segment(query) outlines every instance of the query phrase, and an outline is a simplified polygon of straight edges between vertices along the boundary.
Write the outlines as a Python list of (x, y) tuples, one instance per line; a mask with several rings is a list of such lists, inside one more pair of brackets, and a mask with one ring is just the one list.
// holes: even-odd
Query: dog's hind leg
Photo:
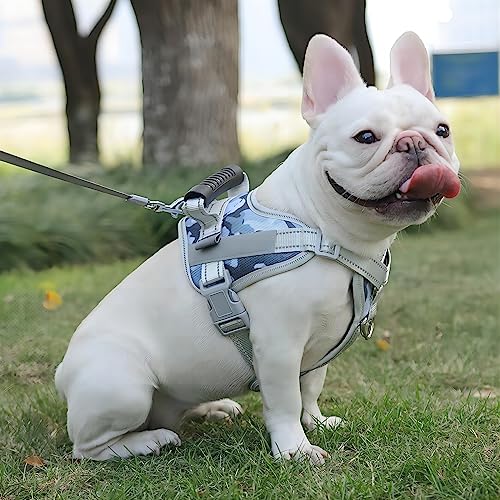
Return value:
[[(64, 389), (68, 404), (68, 434), (74, 445), (72, 454), (76, 458), (88, 458), (100, 460), (158, 453), (164, 445), (180, 445), (180, 440), (176, 433), (166, 428), (147, 430), (152, 401), (154, 387), (143, 367), (126, 356), (120, 355), (115, 352), (102, 357), (102, 350), (98, 356), (64, 360), (64, 368), (58, 372), (58, 386), (68, 382)], [(85, 367), (81, 362), (86, 360)]]
[(323, 416), (318, 405), (317, 401), (322, 391), (327, 371), (327, 365), (306, 374), (301, 379), (301, 392), (303, 411), (301, 420), (303, 425), (309, 430), (313, 430), (318, 426), (323, 426), (327, 428), (336, 428), (342, 423), (342, 419), (338, 417), (334, 416), (327, 417)]

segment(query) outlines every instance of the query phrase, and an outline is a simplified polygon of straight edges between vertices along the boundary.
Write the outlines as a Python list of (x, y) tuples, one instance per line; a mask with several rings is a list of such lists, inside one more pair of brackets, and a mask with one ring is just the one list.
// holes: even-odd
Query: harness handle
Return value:
[(203, 198), (205, 202), (206, 207), (220, 195), (241, 184), (244, 180), (244, 174), (241, 168), (236, 165), (230, 165), (223, 168), (219, 171), (211, 175), (201, 182), (190, 189), (186, 194), (184, 198), (185, 201), (195, 198)]

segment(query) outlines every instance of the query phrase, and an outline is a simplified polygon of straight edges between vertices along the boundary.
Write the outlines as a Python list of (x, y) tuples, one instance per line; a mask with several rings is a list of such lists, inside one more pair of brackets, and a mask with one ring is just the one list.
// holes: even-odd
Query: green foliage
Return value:
[[(0, 215), (0, 270), (25, 266), (35, 269), (39, 269), (63, 263), (99, 261), (149, 254), (176, 236), (176, 222), (170, 216), (154, 214), (124, 203), (117, 199), (37, 175), (13, 175), (3, 179), (0, 185), (0, 197), (2, 204)], [(78, 175), (91, 178), (96, 181), (129, 192), (169, 201), (177, 197), (191, 185), (196, 183), (206, 173), (192, 172), (178, 174), (142, 173), (127, 167), (106, 171), (74, 171)]]
[[(332, 454), (325, 466), (315, 468), (306, 463), (277, 463), (270, 458), (268, 440), (261, 417), (259, 395), (251, 394), (240, 399), (247, 412), (231, 426), (221, 423), (205, 423), (187, 426), (181, 430), (182, 447), (165, 451), (159, 456), (104, 463), (70, 460), (71, 445), (65, 430), (65, 404), (54, 395), (53, 374), (75, 327), (103, 296), (139, 264), (139, 260), (58, 268), (36, 272), (21, 269), (0, 275), (0, 498), (31, 499), (217, 498), (226, 499), (338, 499), (499, 499), (499, 450), (500, 408), (497, 397), (500, 389), (498, 328), (499, 318), (500, 267), (498, 261), (499, 211), (484, 216), (460, 230), (401, 236), (394, 244), (392, 276), (382, 298), (373, 341), (359, 340), (330, 366), (321, 401), (322, 412), (342, 416), (346, 425), (336, 430), (314, 431), (309, 438)], [(38, 286), (44, 281), (52, 281), (65, 300), (61, 308), (50, 313), (41, 307), (43, 293)], [(386, 353), (376, 348), (376, 342), (386, 330), (391, 335), (391, 347)], [(28, 455), (40, 455), (46, 466), (34, 469), (23, 463)]]
[[(176, 237), (176, 221), (166, 214), (155, 214), (102, 194), (80, 188), (36, 174), (17, 173), (0, 177), (0, 272), (8, 269), (27, 267), (34, 269), (41, 269), (66, 263), (103, 262), (115, 259), (149, 255)], [(113, 169), (74, 169), (75, 174), (126, 192), (138, 194), (169, 202), (184, 194), (189, 188), (214, 171), (212, 170), (194, 170), (159, 172), (149, 168), (142, 171), (125, 166)], [(468, 218), (470, 210), (466, 195), (439, 210), (440, 215), (424, 228), (459, 228)], [(244, 164), (244, 169), (249, 175), (252, 186), (257, 186), (286, 157), (285, 153), (261, 162)]]

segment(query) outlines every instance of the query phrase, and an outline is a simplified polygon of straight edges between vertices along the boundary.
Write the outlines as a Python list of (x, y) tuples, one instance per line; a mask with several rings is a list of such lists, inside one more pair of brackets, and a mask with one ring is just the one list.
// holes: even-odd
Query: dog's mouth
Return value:
[(405, 194), (398, 190), (393, 193), (379, 199), (362, 199), (350, 193), (344, 188), (333, 180), (327, 171), (326, 175), (330, 184), (337, 193), (349, 201), (364, 207), (373, 208), (378, 211), (384, 211), (389, 205), (396, 204), (406, 205), (415, 204), (423, 204), (431, 206), (437, 206), (445, 196), (438, 193), (426, 199), (414, 199), (410, 198)]
[(380, 212), (384, 212), (390, 206), (395, 206), (430, 209), (436, 206), (441, 202), (443, 198), (454, 198), (460, 191), (460, 181), (456, 173), (446, 166), (437, 164), (420, 166), (413, 172), (410, 178), (403, 182), (399, 188), (394, 192), (379, 199), (362, 199), (352, 194), (333, 179), (328, 172), (325, 173), (330, 184), (337, 193), (346, 199), (354, 203), (364, 207), (373, 208)]

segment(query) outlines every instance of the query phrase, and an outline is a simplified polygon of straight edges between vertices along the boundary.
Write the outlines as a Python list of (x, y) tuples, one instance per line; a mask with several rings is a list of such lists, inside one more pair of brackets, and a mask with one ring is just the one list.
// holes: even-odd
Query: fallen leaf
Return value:
[(387, 331), (387, 330), (383, 332), (383, 334), (382, 338), (376, 340), (375, 344), (376, 344), (377, 348), (383, 351), (384, 352), (388, 351), (390, 348), (391, 335), (389, 331)]
[(385, 352), (390, 349), (390, 344), (387, 340), (382, 338), (383, 339), (377, 339), (376, 341), (376, 345), (378, 348), (379, 349)]
[(53, 290), (48, 290), (45, 294), (44, 300), (42, 305), (46, 310), (50, 310), (50, 311), (58, 309), (62, 304), (62, 298), (59, 293)]
[(44, 460), (39, 456), (35, 455), (32, 455), (25, 458), (24, 463), (33, 467), (43, 467), (45, 464)]

